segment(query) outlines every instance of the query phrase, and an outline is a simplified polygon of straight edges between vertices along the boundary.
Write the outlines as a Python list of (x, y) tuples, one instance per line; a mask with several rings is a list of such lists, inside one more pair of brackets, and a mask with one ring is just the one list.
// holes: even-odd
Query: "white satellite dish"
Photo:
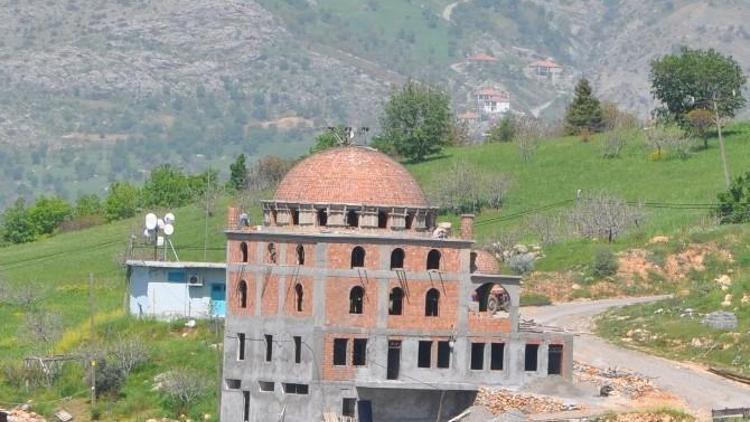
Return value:
[(160, 218), (160, 219), (157, 220), (157, 225), (159, 229), (163, 229), (165, 225), (165, 224), (164, 220)]
[(174, 223), (175, 221), (175, 217), (173, 213), (167, 213), (164, 217), (164, 219), (165, 223), (170, 224)]
[(165, 242), (165, 241), (164, 237), (160, 236), (158, 236), (157, 239), (157, 246), (162, 247), (160, 246), (164, 246)]
[(166, 224), (163, 229), (164, 234), (168, 236), (171, 236), (174, 232), (174, 226), (171, 224)]
[(157, 226), (157, 217), (156, 215), (152, 213), (148, 213), (145, 218), (145, 221), (146, 229), (150, 230), (154, 230)]

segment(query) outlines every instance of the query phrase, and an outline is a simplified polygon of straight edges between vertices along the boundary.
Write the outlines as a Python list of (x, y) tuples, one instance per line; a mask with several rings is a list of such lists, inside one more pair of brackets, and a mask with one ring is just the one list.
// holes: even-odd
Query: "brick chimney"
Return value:
[(460, 218), (460, 235), (461, 239), (468, 240), (473, 240), (474, 236), (474, 224), (475, 214), (462, 214)]

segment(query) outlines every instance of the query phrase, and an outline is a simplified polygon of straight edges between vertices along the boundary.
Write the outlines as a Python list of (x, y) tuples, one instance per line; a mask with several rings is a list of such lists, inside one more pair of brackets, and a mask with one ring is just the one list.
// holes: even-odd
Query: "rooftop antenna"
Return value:
[(154, 260), (160, 260), (159, 248), (163, 248), (161, 259), (167, 261), (168, 246), (174, 255), (175, 260), (179, 262), (179, 258), (171, 241), (171, 237), (174, 233), (174, 227), (175, 217), (173, 213), (169, 212), (160, 219), (156, 214), (152, 213), (145, 214), (145, 228), (143, 234), (149, 243), (153, 244), (154, 248)]
[[(349, 146), (359, 144), (356, 140), (365, 136), (371, 128), (364, 126), (356, 128), (349, 126), (343, 128), (334, 126), (330, 126), (326, 128), (334, 135), (339, 146)], [(367, 144), (366, 139), (364, 144)]]

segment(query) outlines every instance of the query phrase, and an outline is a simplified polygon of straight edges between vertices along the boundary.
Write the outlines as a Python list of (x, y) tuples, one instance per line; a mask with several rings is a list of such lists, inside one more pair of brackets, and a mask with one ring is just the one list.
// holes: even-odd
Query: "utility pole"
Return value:
[(205, 192), (205, 216), (204, 237), (204, 241), (203, 260), (206, 261), (207, 259), (207, 243), (208, 243), (207, 239), (208, 233), (209, 208), (209, 194), (211, 174), (211, 169), (210, 165), (207, 174), (207, 178)]
[(719, 111), (716, 90), (714, 90), (712, 94), (712, 99), (713, 107), (715, 115), (715, 119), (717, 127), (717, 132), (719, 140), (720, 147), (720, 151), (723, 167), (723, 169), (726, 186), (729, 187), (731, 183), (730, 175), (727, 161), (724, 142), (722, 132), (721, 123), (721, 119)]
[[(90, 344), (92, 348), (95, 343), (95, 319), (94, 296), (93, 292), (94, 282), (93, 273), (89, 273), (89, 297), (90, 319)], [(96, 406), (96, 359), (95, 354), (92, 353), (90, 362), (91, 378), (91, 403), (92, 409)]]

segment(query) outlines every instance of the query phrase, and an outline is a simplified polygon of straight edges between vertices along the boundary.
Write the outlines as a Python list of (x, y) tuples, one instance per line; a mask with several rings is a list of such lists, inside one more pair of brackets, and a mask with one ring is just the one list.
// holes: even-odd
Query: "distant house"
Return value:
[(539, 78), (548, 78), (556, 80), (558, 76), (562, 73), (563, 68), (552, 59), (546, 59), (544, 60), (539, 60), (534, 62), (529, 65), (529, 69), (532, 76)]
[(457, 115), (457, 119), (461, 122), (470, 125), (476, 124), (479, 120), (479, 116), (476, 112), (466, 111), (468, 112), (461, 113)]
[(129, 296), (129, 308), (132, 315), (139, 317), (150, 317), (158, 319), (193, 318), (224, 317), (226, 309), (226, 263), (190, 262), (179, 262), (128, 260), (126, 264), (128, 268)]
[(492, 117), (504, 114), (510, 111), (510, 94), (504, 91), (491, 87), (480, 88), (475, 94), (475, 97), (477, 105), (477, 111), (480, 115)]

